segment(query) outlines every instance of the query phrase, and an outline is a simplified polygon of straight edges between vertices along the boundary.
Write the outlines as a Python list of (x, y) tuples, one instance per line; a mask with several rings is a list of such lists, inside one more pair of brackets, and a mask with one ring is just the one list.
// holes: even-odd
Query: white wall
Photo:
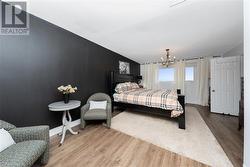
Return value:
[(244, 126), (244, 165), (245, 167), (249, 167), (250, 165), (250, 11), (250, 2), (249, 0), (245, 0), (244, 3), (244, 22), (245, 20), (244, 27), (244, 72), (244, 86), (245, 84), (244, 91), (244, 101), (245, 99), (244, 105), (245, 103), (244, 109), (245, 111), (244, 120), (245, 125)]
[(245, 44), (241, 43), (240, 44), (234, 47), (225, 53), (223, 56), (236, 56), (243, 55), (244, 49), (244, 45)]

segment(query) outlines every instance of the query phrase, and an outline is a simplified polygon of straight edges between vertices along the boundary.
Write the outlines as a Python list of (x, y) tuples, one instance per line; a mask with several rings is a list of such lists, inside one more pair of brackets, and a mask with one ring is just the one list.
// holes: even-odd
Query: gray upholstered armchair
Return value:
[(0, 120), (0, 128), (3, 128), (10, 133), (16, 144), (15, 144), (0, 152), (0, 166), (9, 167), (27, 167), (32, 166), (39, 158), (39, 161), (43, 164), (47, 164), (49, 157), (49, 126), (37, 126), (27, 127), (17, 128), (13, 125), (4, 121)]
[[(111, 107), (112, 103), (111, 99), (107, 94), (103, 93), (96, 93), (89, 97), (89, 98), (87, 102), (81, 109), (81, 128), (84, 128), (86, 124), (86, 120), (106, 120), (107, 127), (109, 127), (110, 129), (111, 123), (111, 116), (112, 118)], [(90, 105), (89, 101), (107, 101), (107, 105), (106, 110), (100, 109), (95, 109), (89, 110)]]

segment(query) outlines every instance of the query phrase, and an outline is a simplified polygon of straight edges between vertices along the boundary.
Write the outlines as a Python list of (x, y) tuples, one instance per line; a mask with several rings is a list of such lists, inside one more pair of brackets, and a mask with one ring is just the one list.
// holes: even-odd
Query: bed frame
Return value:
[(171, 118), (171, 114), (170, 110), (169, 112), (163, 109), (150, 107), (139, 105), (121, 102), (115, 102), (113, 98), (113, 94), (115, 93), (115, 88), (118, 83), (129, 82), (134, 82), (138, 83), (139, 81), (137, 78), (137, 76), (130, 74), (120, 74), (115, 72), (111, 72), (110, 81), (110, 96), (112, 100), (112, 112), (114, 109), (114, 107), (118, 107), (124, 109), (122, 110), (129, 109), (133, 109), (133, 111), (143, 112), (144, 113), (148, 113), (161, 116), (167, 117), (175, 120), (178, 121), (179, 127), (181, 129), (185, 129), (185, 96), (183, 95), (181, 95), (181, 90), (179, 89), (177, 89), (178, 96), (178, 100), (182, 106), (183, 108), (183, 114), (175, 118)]

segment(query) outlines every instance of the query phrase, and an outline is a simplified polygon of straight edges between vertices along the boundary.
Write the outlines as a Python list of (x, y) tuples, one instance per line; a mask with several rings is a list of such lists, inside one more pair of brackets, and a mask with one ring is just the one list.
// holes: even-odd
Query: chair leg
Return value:
[(83, 129), (84, 129), (86, 125), (86, 121), (85, 120), (81, 120), (81, 125), (79, 126)]
[(110, 128), (111, 126), (111, 119), (107, 119), (106, 124), (107, 122), (107, 127)]

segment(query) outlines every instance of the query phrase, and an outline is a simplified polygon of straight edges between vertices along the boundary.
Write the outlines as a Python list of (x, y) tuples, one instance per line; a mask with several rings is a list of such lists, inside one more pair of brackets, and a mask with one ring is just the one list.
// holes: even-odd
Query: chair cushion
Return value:
[(100, 120), (107, 119), (107, 117), (106, 110), (100, 109), (91, 109), (93, 110), (89, 110), (85, 113), (84, 118), (86, 120)]
[(9, 167), (25, 167), (32, 166), (41, 155), (42, 155), (46, 148), (46, 142), (41, 140), (29, 140), (31, 141), (26, 141), (15, 144), (9, 147), (0, 153), (0, 166)]

